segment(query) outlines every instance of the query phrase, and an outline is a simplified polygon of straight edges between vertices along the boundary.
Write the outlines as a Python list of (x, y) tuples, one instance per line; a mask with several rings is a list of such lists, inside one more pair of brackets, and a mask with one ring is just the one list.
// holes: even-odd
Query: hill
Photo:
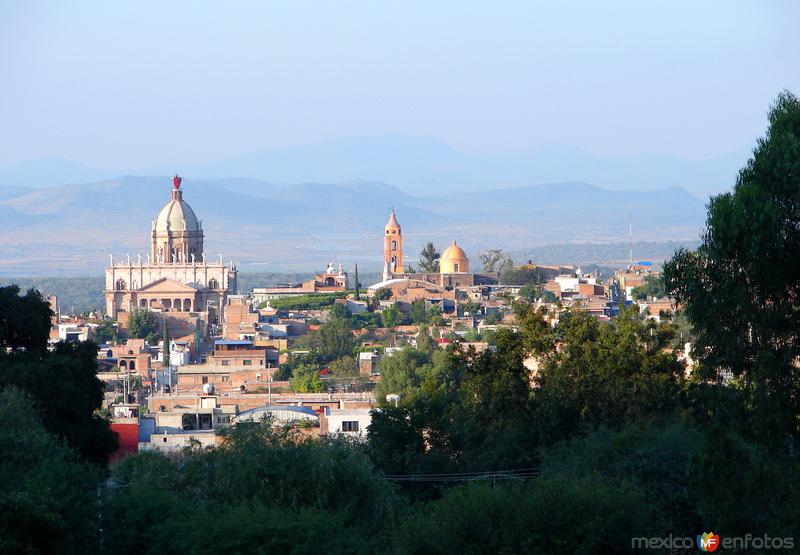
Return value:
[[(395, 208), (404, 232), (409, 262), (428, 240), (442, 247), (455, 239), (473, 256), (484, 249), (500, 247), (515, 252), (551, 244), (613, 243), (627, 240), (628, 218), (631, 213), (637, 241), (690, 241), (696, 239), (704, 221), (704, 203), (678, 187), (652, 191), (613, 191), (577, 181), (456, 194), (413, 196), (383, 182), (307, 183), (284, 185), (250, 179), (186, 179), (185, 197), (204, 224), (207, 255), (223, 254), (239, 261), (239, 269), (257, 271), (308, 271), (323, 268), (327, 262), (359, 263), (364, 271), (379, 271), (382, 263), (382, 230), (391, 207)], [(6, 233), (0, 236), (0, 275), (60, 275), (95, 274), (103, 268), (110, 254), (147, 253), (151, 221), (169, 197), (167, 177), (127, 176), (103, 181), (30, 190), (0, 201)]]
[(124, 173), (149, 176), (168, 175), (176, 172), (198, 179), (242, 177), (278, 184), (303, 183), (334, 183), (361, 180), (391, 183), (412, 195), (456, 194), (466, 190), (481, 191), (564, 181), (579, 181), (591, 183), (606, 189), (643, 191), (678, 186), (701, 199), (731, 187), (739, 170), (750, 155), (750, 149), (743, 148), (724, 156), (701, 160), (693, 160), (657, 154), (646, 154), (622, 157), (599, 156), (569, 145), (546, 145), (515, 151), (478, 154), (465, 153), (439, 140), (428, 137), (396, 135), (345, 137), (320, 143), (273, 149), (202, 164), (176, 164), (144, 168), (126, 168), (111, 172), (55, 157), (44, 158), (0, 167), (0, 184), (33, 187), (51, 186), (109, 179)]

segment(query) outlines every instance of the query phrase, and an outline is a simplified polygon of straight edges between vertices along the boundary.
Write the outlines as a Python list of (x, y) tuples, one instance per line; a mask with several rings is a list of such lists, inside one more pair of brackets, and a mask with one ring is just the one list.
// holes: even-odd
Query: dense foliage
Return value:
[(134, 308), (129, 314), (127, 326), (128, 337), (136, 339), (147, 339), (148, 343), (155, 344), (161, 327), (155, 314), (147, 308)]
[(104, 464), (116, 447), (116, 440), (106, 421), (94, 414), (102, 402), (103, 384), (97, 379), (96, 346), (93, 342), (77, 343), (57, 343), (52, 351), (47, 350), (51, 312), (47, 304), (35, 291), (19, 297), (17, 287), (0, 288), (0, 344), (9, 349), (0, 349), (0, 390), (12, 388), (16, 391), (23, 391), (36, 405), (44, 428), (81, 453), (84, 458), (95, 463)]
[(695, 251), (680, 251), (665, 267), (667, 286), (685, 306), (684, 313), (694, 327), (697, 338), (695, 355), (701, 363), (703, 377), (720, 380), (727, 371), (736, 378), (745, 398), (749, 416), (759, 428), (754, 433), (774, 439), (786, 448), (788, 435), (795, 446), (800, 436), (800, 370), (797, 363), (800, 352), (800, 177), (800, 100), (788, 92), (779, 96), (769, 115), (769, 129), (766, 136), (758, 141), (753, 157), (739, 174), (734, 190), (716, 197), (710, 201), (706, 230), (701, 246)]
[(641, 300), (650, 299), (654, 297), (659, 298), (663, 298), (667, 294), (663, 276), (647, 276), (643, 285), (635, 288), (632, 291), (632, 297), (636, 300)]

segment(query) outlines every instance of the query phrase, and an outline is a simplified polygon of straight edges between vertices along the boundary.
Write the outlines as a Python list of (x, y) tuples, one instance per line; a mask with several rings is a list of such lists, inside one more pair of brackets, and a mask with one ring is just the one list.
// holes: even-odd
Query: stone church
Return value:
[(384, 230), (384, 257), (383, 278), (384, 282), (400, 279), (423, 281), (448, 289), (478, 285), (497, 284), (497, 274), (489, 272), (475, 273), (470, 271), (470, 262), (464, 250), (454, 240), (449, 247), (442, 252), (439, 261), (439, 271), (434, 273), (426, 273), (405, 271), (403, 248), (403, 234), (393, 208)]
[(152, 225), (150, 252), (144, 260), (140, 254), (134, 261), (129, 255), (125, 260), (117, 261), (111, 255), (110, 263), (105, 272), (106, 313), (125, 327), (130, 313), (134, 308), (147, 308), (169, 318), (171, 331), (174, 324), (185, 323), (182, 331), (189, 330), (199, 321), (209, 324), (222, 323), (227, 297), (237, 291), (237, 272), (235, 263), (231, 261), (225, 264), (221, 255), (218, 260), (208, 261), (203, 250), (203, 229), (192, 208), (183, 200), (180, 176), (172, 177), (171, 198), (161, 210)]

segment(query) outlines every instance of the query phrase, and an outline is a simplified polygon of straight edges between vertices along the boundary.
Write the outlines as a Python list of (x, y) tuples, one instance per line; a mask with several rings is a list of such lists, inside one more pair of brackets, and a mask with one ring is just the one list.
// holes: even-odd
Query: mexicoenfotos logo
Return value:
[(696, 542), (689, 536), (672, 535), (661, 537), (631, 537), (631, 545), (632, 549), (646, 549), (675, 551), (680, 550), (691, 550), (695, 545), (704, 553), (715, 552), (719, 547), (724, 551), (731, 549), (738, 550), (756, 550), (760, 552), (766, 550), (778, 550), (782, 549), (791, 550), (795, 548), (795, 538), (791, 536), (785, 537), (774, 537), (767, 534), (760, 535), (746, 534), (742, 536), (726, 536), (722, 538), (711, 531), (696, 535)]
[(720, 544), (719, 535), (715, 534), (712, 532), (707, 532), (702, 534), (697, 535), (697, 544), (699, 549), (704, 552), (714, 552), (718, 548)]

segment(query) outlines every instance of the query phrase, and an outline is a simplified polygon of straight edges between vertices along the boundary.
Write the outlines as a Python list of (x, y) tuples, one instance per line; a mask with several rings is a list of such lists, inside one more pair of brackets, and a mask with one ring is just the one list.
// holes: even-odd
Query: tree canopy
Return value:
[(787, 92), (780, 95), (769, 112), (769, 127), (765, 137), (759, 140), (752, 157), (739, 174), (733, 191), (712, 198), (709, 205), (707, 224), (702, 243), (696, 251), (679, 251), (665, 267), (666, 285), (681, 304), (696, 334), (695, 354), (704, 378), (720, 379), (729, 371), (738, 381), (761, 437), (777, 438), (790, 433), (796, 440), (800, 432), (797, 416), (800, 412), (800, 372), (796, 362), (800, 353), (800, 181), (800, 99)]
[(421, 252), (418, 264), (420, 270), (424, 273), (435, 273), (439, 271), (439, 261), (441, 254), (435, 247), (432, 242), (428, 242)]
[[(105, 464), (110, 453), (116, 450), (117, 442), (106, 421), (95, 414), (103, 399), (103, 384), (97, 378), (97, 348), (94, 342), (72, 343), (57, 343), (51, 353), (47, 349), (48, 334), (41, 333), (45, 320), (49, 331), (49, 305), (38, 293), (30, 292), (21, 298), (17, 296), (18, 288), (10, 287), (0, 290), (0, 312), (10, 316), (12, 322), (0, 328), (0, 345), (24, 347), (24, 351), (7, 352), (0, 348), (0, 390), (11, 387), (24, 391), (37, 405), (45, 428), (65, 441), (85, 458), (94, 463)], [(17, 313), (11, 312), (19, 309), (21, 303), (26, 312)]]
[(129, 314), (127, 326), (128, 336), (135, 339), (147, 339), (151, 342), (159, 334), (160, 328), (156, 314), (145, 308), (134, 308)]

